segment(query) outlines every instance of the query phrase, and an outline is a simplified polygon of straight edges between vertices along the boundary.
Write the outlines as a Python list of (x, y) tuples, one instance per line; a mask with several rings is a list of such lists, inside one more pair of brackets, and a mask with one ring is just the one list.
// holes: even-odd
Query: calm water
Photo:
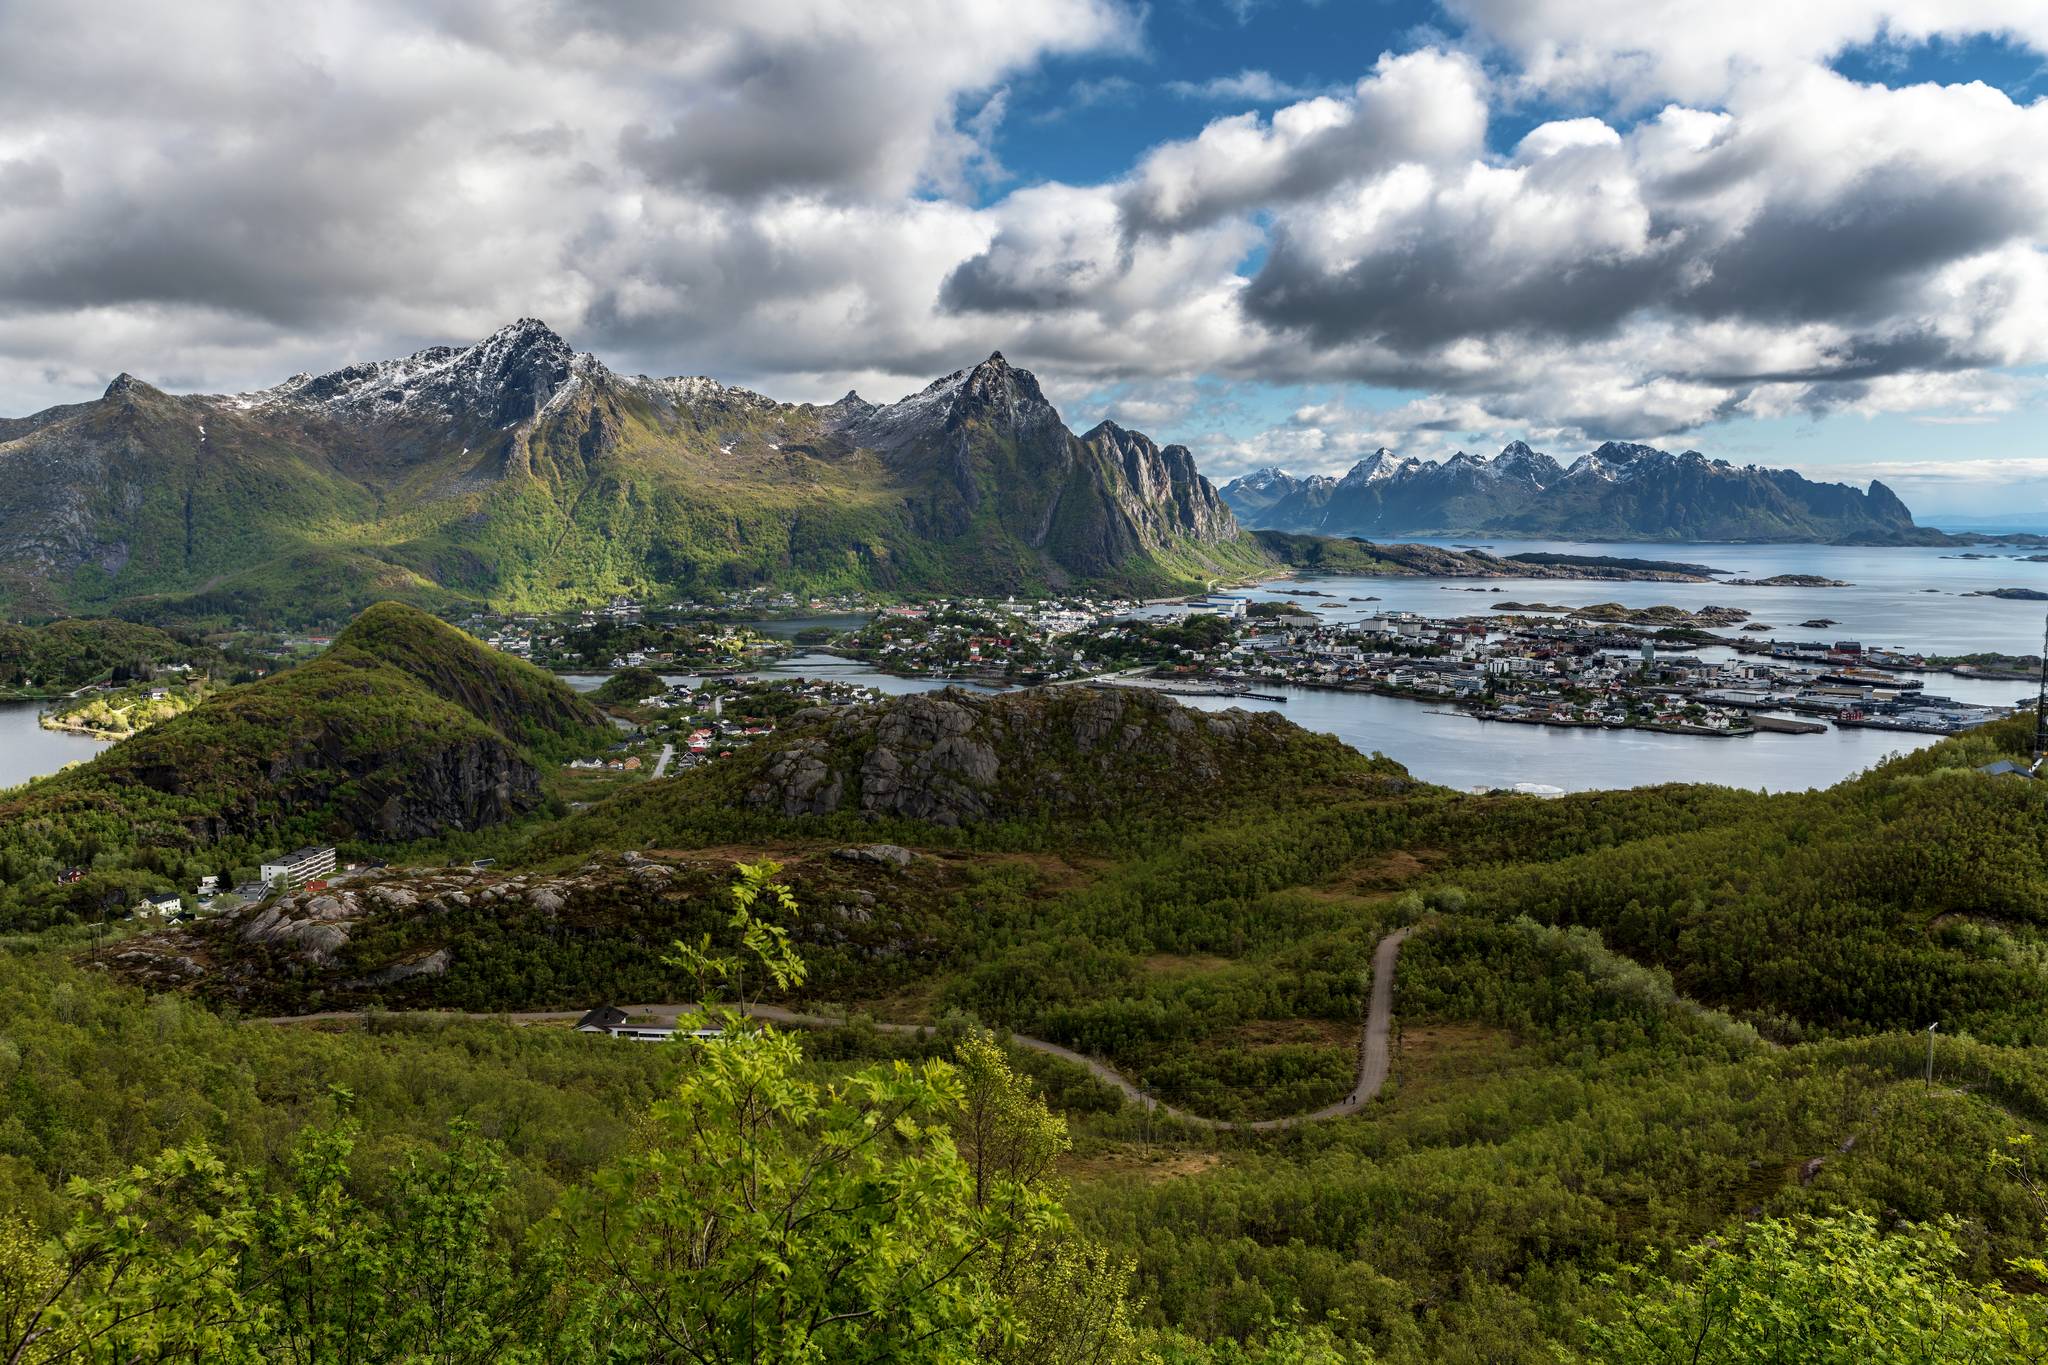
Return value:
[(867, 614), (848, 614), (840, 613), (775, 619), (755, 620), (741, 623), (761, 635), (774, 639), (790, 640), (807, 629), (818, 628), (829, 630), (836, 634), (857, 629), (867, 624), (871, 617)]
[[(1842, 639), (1929, 653), (2039, 653), (2047, 603), (1965, 597), (1972, 590), (2023, 586), (2048, 591), (2048, 563), (2026, 563), (1992, 549), (1993, 559), (1955, 560), (1956, 550), (1807, 546), (1615, 544), (1448, 539), (1429, 542), (1446, 546), (1482, 544), (1499, 555), (1542, 551), (1695, 562), (1749, 578), (1806, 573), (1848, 581), (1849, 588), (1772, 588), (1652, 582), (1540, 579), (1312, 578), (1248, 589), (1250, 598), (1290, 601), (1337, 622), (1390, 609), (1433, 616), (1483, 614), (1491, 602), (1512, 600), (1579, 606), (1601, 603), (1741, 606), (1783, 638)], [(1233, 705), (1281, 710), (1297, 723), (1392, 757), (1426, 780), (1462, 788), (1530, 781), (1579, 791), (1684, 780), (1763, 790), (1794, 790), (1833, 784), (1897, 753), (1925, 747), (1938, 737), (1852, 729), (1809, 735), (1761, 734), (1727, 740), (1479, 722), (1451, 708), (1355, 694), (1281, 688), (1286, 704), (1184, 697), (1203, 710)], [(1922, 677), (1929, 693), (2006, 706), (2032, 690), (2024, 683), (1975, 681), (1932, 673)], [(1804, 630), (1798, 622), (1825, 616), (1838, 625)], [(1713, 660), (1733, 652), (1708, 648), (1688, 652)], [(1328, 597), (1291, 597), (1287, 589), (1315, 589)]]
[(1233, 706), (1278, 711), (1305, 728), (1334, 735), (1363, 752), (1378, 751), (1402, 763), (1418, 778), (1458, 789), (1503, 787), (1531, 781), (1574, 791), (1679, 782), (1706, 782), (1772, 792), (1831, 785), (1892, 755), (1925, 747), (1939, 737), (1858, 729), (1833, 729), (1814, 735), (1757, 734), (1745, 737), (1712, 739), (1642, 732), (1575, 729), (1480, 721), (1452, 708), (1362, 694), (1279, 688), (1285, 704), (1240, 699), (1180, 698), (1189, 705), (1211, 711)]
[[(1482, 544), (1498, 555), (1543, 551), (1701, 563), (1750, 579), (1804, 573), (1847, 581), (1850, 588), (1774, 588), (1655, 582), (1532, 579), (1318, 578), (1269, 584), (1247, 592), (1250, 597), (1298, 601), (1337, 621), (1392, 608), (1441, 617), (1484, 612), (1489, 601), (1512, 600), (1581, 606), (1613, 601), (1631, 607), (1664, 604), (1692, 607), (1714, 604), (1743, 608), (1785, 638), (1859, 639), (1862, 643), (1944, 655), (1976, 652), (2039, 653), (2048, 603), (1963, 596), (1970, 591), (2009, 587), (2048, 591), (2048, 563), (2028, 563), (2010, 557), (2015, 551), (1983, 550), (1992, 560), (1951, 559), (1961, 551), (1927, 548), (1866, 548), (1818, 546), (1693, 545), (1441, 540), (1434, 545)], [(1335, 598), (1286, 598), (1288, 588), (1315, 588)], [(1798, 622), (1824, 616), (1840, 623), (1822, 630), (1801, 629)], [(1378, 596), (1374, 604), (1351, 603), (1353, 597)]]
[(33, 777), (53, 772), (69, 764), (87, 759), (107, 747), (109, 742), (41, 729), (37, 719), (48, 704), (28, 702), (0, 702), (0, 789), (17, 785)]

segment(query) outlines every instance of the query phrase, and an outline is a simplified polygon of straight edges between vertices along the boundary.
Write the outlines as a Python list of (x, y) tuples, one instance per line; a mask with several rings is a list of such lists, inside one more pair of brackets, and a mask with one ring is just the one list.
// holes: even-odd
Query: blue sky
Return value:
[(1929, 520), (2048, 510), (2043, 394), (2048, 365), (2048, 7), (2037, 0), (1320, 0), (748, 0), (463, 0), (333, 0), (308, 19), (255, 0), (167, 8), (117, 0), (16, 0), (0, 9), (0, 414), (91, 397), (124, 368), (173, 388), (224, 391), (485, 334), (514, 316), (538, 316), (621, 370), (710, 374), (784, 398), (895, 397), (995, 349), (1035, 370), (1077, 429), (1105, 415), (1190, 448), (1218, 482), (1259, 464), (1334, 472), (1381, 444), (1430, 458), (1522, 438), (1565, 459), (1606, 438), (1640, 439), (1842, 479), (1884, 478)]

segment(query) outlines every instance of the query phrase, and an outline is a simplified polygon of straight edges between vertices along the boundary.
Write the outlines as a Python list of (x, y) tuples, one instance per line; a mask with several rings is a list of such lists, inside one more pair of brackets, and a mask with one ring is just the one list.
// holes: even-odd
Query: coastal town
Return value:
[[(894, 675), (999, 687), (1079, 682), (1150, 687), (1185, 695), (1284, 700), (1282, 688), (1356, 691), (1456, 707), (1487, 722), (1640, 729), (1723, 739), (1760, 732), (1818, 733), (1833, 725), (1943, 735), (1964, 731), (2008, 713), (2012, 708), (1941, 695), (1928, 678), (2007, 676), (1826, 633), (1832, 622), (1817, 618), (1792, 637), (1750, 624), (1740, 608), (1570, 607), (1508, 601), (1443, 617), (1379, 608), (1375, 597), (1341, 599), (1312, 587), (1294, 586), (1265, 599), (1226, 593), (1162, 603), (1082, 595), (1027, 600), (967, 597), (883, 604), (857, 598), (735, 597), (715, 610), (650, 608), (625, 599), (566, 618), (471, 622), (501, 648), (561, 670), (675, 669), (734, 675), (806, 652), (825, 652)], [(678, 685), (648, 707), (690, 713), (684, 761), (715, 755), (749, 728), (690, 708), (690, 689)]]
[[(580, 809), (625, 786), (727, 759), (802, 714), (880, 700), (880, 688), (824, 674), (835, 667), (898, 678), (993, 688), (1058, 684), (1143, 688), (1183, 697), (1282, 703), (1301, 691), (1358, 692), (1456, 711), (1488, 724), (1639, 730), (1712, 739), (1859, 728), (1952, 736), (2016, 709), (1938, 694), (1940, 674), (1981, 682), (2027, 677), (2038, 659), (1938, 659), (1837, 636), (1825, 617), (1804, 621), (1795, 637), (1753, 623), (1743, 609), (1558, 605), (1502, 599), (1444, 616), (1387, 608), (1375, 597), (1343, 597), (1299, 581), (1261, 593), (1220, 593), (1159, 603), (1088, 594), (1034, 599), (963, 597), (904, 602), (736, 593), (712, 605), (655, 606), (620, 597), (602, 606), (551, 615), (473, 616), (461, 624), (498, 649), (564, 675), (603, 707), (619, 731), (612, 744), (563, 761), (554, 788), (568, 809)], [(225, 870), (182, 893), (155, 893), (127, 910), (133, 920), (178, 923), (349, 874), (329, 849), (298, 849), (239, 882)], [(82, 689), (42, 722), (117, 737), (181, 712), (213, 686), (206, 674), (171, 664), (147, 681)], [(324, 637), (260, 642), (301, 656), (319, 653)]]

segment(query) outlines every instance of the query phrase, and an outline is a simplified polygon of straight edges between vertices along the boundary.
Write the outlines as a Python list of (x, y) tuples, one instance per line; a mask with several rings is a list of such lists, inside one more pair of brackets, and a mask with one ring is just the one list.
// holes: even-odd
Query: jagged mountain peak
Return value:
[(1340, 482), (1352, 485), (1379, 482), (1422, 467), (1422, 462), (1412, 457), (1403, 460), (1387, 447), (1379, 447), (1368, 456), (1355, 463)]
[(839, 414), (843, 432), (858, 444), (892, 451), (938, 434), (963, 421), (972, 420), (1007, 431), (1047, 433), (1056, 428), (1064, 432), (1063, 424), (1031, 372), (1011, 365), (998, 350), (973, 367), (956, 371), (933, 381), (918, 392), (886, 406), (863, 405)]
[(1123, 427), (1111, 419), (1104, 419), (1079, 438), (1085, 442), (1091, 442), (1103, 438), (1115, 443), (1137, 443), (1156, 449), (1158, 444), (1143, 433)]
[(1547, 454), (1533, 449), (1524, 441), (1516, 440), (1505, 446), (1488, 466), (1489, 472), (1497, 478), (1523, 480), (1541, 489), (1563, 475), (1564, 471), (1557, 461)]
[(103, 395), (105, 399), (111, 400), (139, 394), (160, 392), (153, 387), (125, 371), (117, 375), (109, 384)]
[(318, 376), (298, 375), (273, 388), (235, 396), (231, 401), (242, 408), (289, 407), (353, 419), (400, 418), (429, 415), (505, 428), (531, 420), (580, 382), (610, 376), (593, 355), (576, 353), (560, 335), (539, 319), (522, 318), (465, 347), (433, 346), (396, 360), (359, 363)]
[(1049, 406), (1035, 377), (1030, 371), (1012, 367), (997, 350), (969, 372), (960, 390), (962, 399), (1013, 406), (1032, 404)]

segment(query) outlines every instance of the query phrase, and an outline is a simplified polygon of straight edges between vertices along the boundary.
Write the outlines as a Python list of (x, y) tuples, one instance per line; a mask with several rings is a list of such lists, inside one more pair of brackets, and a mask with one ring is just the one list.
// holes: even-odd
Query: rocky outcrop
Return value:
[(877, 706), (801, 714), (791, 722), (797, 738), (766, 757), (743, 790), (745, 804), (792, 818), (851, 812), (873, 818), (905, 818), (946, 826), (1094, 810), (1112, 813), (1141, 801), (1161, 810), (1232, 779), (1273, 775), (1257, 771), (1298, 742), (1320, 742), (1269, 713), (1195, 712), (1160, 694), (1135, 689), (1083, 686), (991, 695), (949, 690), (902, 697)]

